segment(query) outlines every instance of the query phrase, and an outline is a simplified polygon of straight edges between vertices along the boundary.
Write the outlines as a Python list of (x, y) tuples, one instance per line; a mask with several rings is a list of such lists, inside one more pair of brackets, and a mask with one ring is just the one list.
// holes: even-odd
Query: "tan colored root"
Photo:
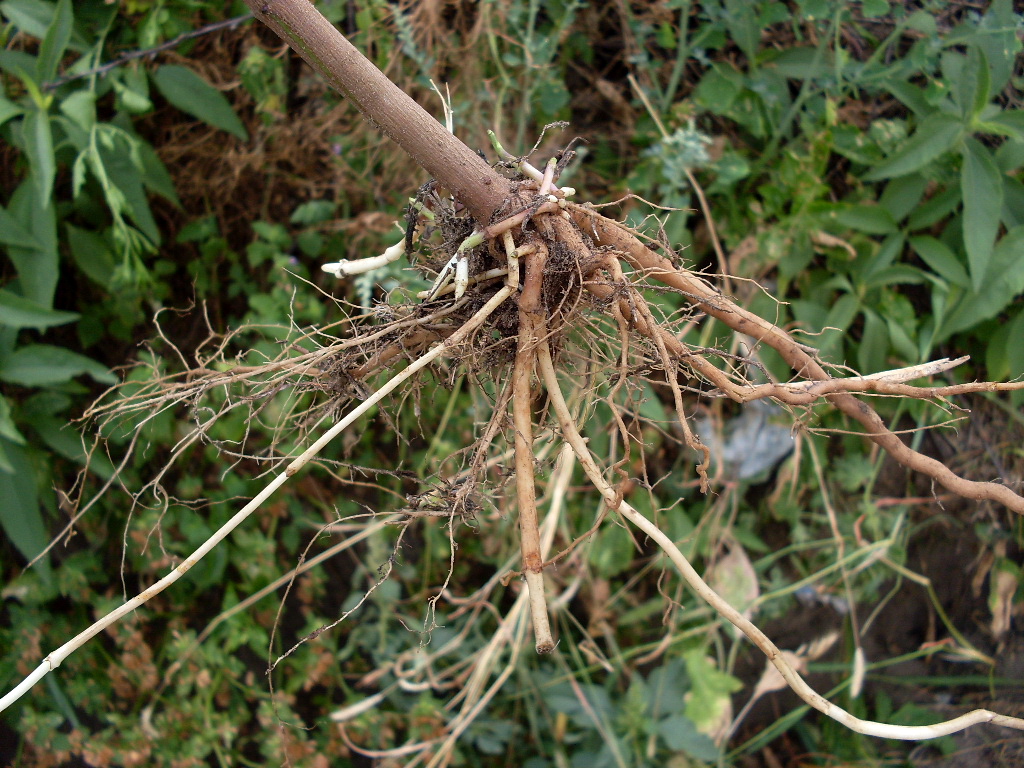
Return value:
[[(648, 248), (620, 225), (584, 207), (572, 205), (570, 209), (581, 229), (593, 236), (596, 243), (614, 248), (635, 269), (683, 293), (703, 311), (738, 332), (768, 345), (777, 351), (798, 376), (821, 382), (835, 381), (806, 349), (783, 330), (736, 304), (715, 289), (701, 277), (673, 265), (671, 261)], [(1006, 486), (991, 482), (974, 481), (959, 477), (940, 462), (913, 450), (888, 428), (875, 410), (848, 392), (833, 392), (824, 394), (831, 403), (866, 429), (865, 436), (883, 448), (899, 463), (932, 478), (947, 489), (965, 498), (997, 501), (1016, 513), (1024, 514), (1024, 498)], [(765, 396), (753, 386), (732, 384), (726, 388), (726, 393), (741, 401)], [(781, 401), (788, 395), (780, 389)], [(708, 363), (703, 370), (713, 367)]]
[(976, 724), (990, 723), (1024, 731), (1024, 719), (1011, 717), (985, 710), (977, 710), (946, 722), (927, 726), (900, 726), (861, 720), (829, 701), (813, 690), (789, 664), (783, 654), (766, 635), (706, 584), (671, 539), (654, 524), (619, 497), (604, 477), (578, 430), (562, 395), (547, 343), (543, 339), (537, 350), (538, 367), (564, 439), (571, 445), (585, 473), (609, 505), (616, 504), (616, 511), (643, 531), (667, 554), (691, 588), (723, 617), (740, 629), (767, 657), (791, 687), (807, 704), (858, 733), (901, 740), (924, 740), (954, 733)]
[(532, 381), (534, 374), (539, 327), (543, 327), (541, 292), (547, 249), (541, 244), (533, 253), (525, 257), (525, 274), (522, 293), (519, 300), (519, 334), (513, 374), (513, 418), (515, 449), (516, 482), (523, 568), (529, 590), (537, 653), (548, 653), (555, 647), (550, 628), (544, 591), (543, 568), (537, 515), (533, 444)]

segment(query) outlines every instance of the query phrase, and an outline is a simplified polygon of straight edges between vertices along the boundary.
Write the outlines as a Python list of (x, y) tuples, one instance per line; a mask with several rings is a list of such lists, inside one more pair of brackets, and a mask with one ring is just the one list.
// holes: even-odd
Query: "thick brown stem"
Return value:
[(462, 202), (479, 223), (486, 225), (494, 212), (511, 193), (510, 183), (491, 168), (485, 161), (448, 131), (368, 60), (306, 0), (245, 0), (256, 18), (264, 22), (280, 36), (335, 88), (351, 100), (371, 123), (395, 142), (421, 166)]
[(542, 312), (541, 291), (546, 249), (542, 246), (525, 258), (523, 289), (519, 302), (519, 336), (513, 375), (513, 425), (515, 436), (515, 455), (516, 481), (523, 570), (530, 594), (531, 610), (538, 653), (547, 653), (554, 649), (548, 618), (542, 573), (543, 565), (540, 543), (536, 497), (532, 427), (532, 383), (536, 362), (538, 313)]

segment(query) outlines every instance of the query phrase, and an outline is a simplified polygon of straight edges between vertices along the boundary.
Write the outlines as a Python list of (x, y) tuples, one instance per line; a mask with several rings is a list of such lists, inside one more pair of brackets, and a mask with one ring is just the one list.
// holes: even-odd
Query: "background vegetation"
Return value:
[[(247, 327), (225, 343), (240, 358), (273, 357), (291, 327), (330, 324), (343, 313), (321, 290), (369, 311), (390, 290), (408, 294), (426, 284), (402, 262), (341, 286), (318, 270), (321, 262), (378, 253), (396, 237), (391, 226), (425, 177), (307, 71), (270, 32), (245, 19), (242, 3), (4, 0), (0, 73), (0, 242), (6, 253), (0, 298), (0, 525), (4, 529), (0, 680), (6, 689), (51, 649), (174, 566), (257, 489), (261, 460), (236, 446), (258, 444), (287, 413), (222, 419), (209, 445), (179, 443), (195, 413), (165, 412), (142, 426), (136, 450), (121, 464), (136, 424), (106, 424), (98, 450), (68, 425), (119, 376), (142, 381), (208, 358), (213, 333)], [(519, 152), (533, 145), (545, 124), (566, 119), (569, 129), (545, 134), (542, 158), (579, 136), (578, 160), (563, 179), (596, 203), (634, 194), (674, 213), (626, 200), (621, 214), (678, 244), (692, 264), (718, 271), (713, 239), (721, 238), (734, 293), (767, 317), (804, 332), (828, 359), (868, 372), (969, 353), (959, 378), (1005, 379), (1024, 375), (1024, 122), (1019, 17), (1010, 2), (788, 2), (331, 2), (317, 6), (392, 78), (440, 115), (431, 80), (450, 89), (457, 134), (484, 149), (488, 127)], [(498, 490), (473, 530), (462, 528), (445, 601), (427, 603), (449, 574), (449, 536), (442, 524), (420, 526), (393, 558), (395, 530), (386, 528), (302, 575), (283, 604), (283, 586), (243, 604), (300, 562), (345, 540), (363, 521), (318, 536), (327, 521), (397, 509), (470, 440), (482, 397), (455, 367), (336, 448), (333, 458), (361, 471), (309, 474), (169, 592), (70, 659), (0, 722), (0, 760), (17, 765), (369, 765), (358, 750), (383, 750), (443, 733), (467, 673), (517, 592), (491, 580), (509, 567), (516, 546), (514, 509)], [(814, 682), (858, 715), (904, 723), (936, 721), (970, 701), (1021, 713), (1024, 646), (1010, 628), (1020, 619), (1022, 522), (1002, 509), (941, 497), (874, 455), (834, 414), (813, 414), (791, 441), (781, 413), (742, 409), (694, 394), (691, 407), (718, 448), (714, 494), (697, 494), (690, 457), (664, 423), (664, 392), (638, 394), (636, 419), (647, 446), (644, 465), (628, 466), (638, 507), (671, 507), (659, 521), (781, 645), (802, 652)], [(808, 715), (784, 694), (758, 700), (721, 750), (708, 735), (749, 701), (764, 665), (681, 587), (659, 558), (609, 523), (551, 574), (565, 598), (555, 616), (562, 644), (552, 657), (509, 657), (510, 678), (461, 738), (455, 765), (925, 764), (992, 765), (1024, 759), (1023, 742), (981, 730), (919, 747), (859, 738)], [(954, 430), (907, 433), (909, 438), (968, 477), (1021, 482), (1021, 398), (1006, 396), (957, 401), (973, 413)], [(577, 482), (564, 494), (563, 546), (589, 528), (600, 501)], [(352, 617), (285, 658), (267, 687), (266, 661), (355, 605), (389, 563), (394, 570)], [(960, 416), (920, 405), (880, 402), (886, 416), (909, 430)], [(381, 702), (339, 727), (327, 715), (382, 691)], [(854, 699), (849, 684), (856, 649), (868, 658), (866, 689)], [(405, 665), (429, 666), (434, 684), (412, 684)], [(739, 344), (709, 325), (703, 343)], [(178, 463), (155, 485), (157, 471), (176, 454)], [(828, 649), (810, 644), (835, 631)], [(592, 424), (612, 421), (598, 406)]]

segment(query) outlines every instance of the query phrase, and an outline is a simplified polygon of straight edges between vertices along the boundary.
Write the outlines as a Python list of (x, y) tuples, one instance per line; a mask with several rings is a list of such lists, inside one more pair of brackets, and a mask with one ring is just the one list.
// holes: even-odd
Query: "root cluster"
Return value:
[[(681, 266), (675, 254), (588, 206), (569, 202), (573, 190), (557, 187), (558, 158), (539, 171), (516, 158), (512, 193), (490, 222), (474, 222), (446, 190), (426, 185), (411, 204), (403, 247), (413, 264), (437, 280), (423, 303), (383, 305), (372, 315), (292, 337), (276, 359), (248, 364), (224, 364), (230, 337), (213, 342), (204, 357), (184, 375), (156, 376), (94, 407), (86, 418), (101, 421), (124, 419), (139, 425), (167, 408), (186, 403), (195, 416), (195, 429), (174, 448), (177, 457), (196, 441), (210, 440), (215, 422), (236, 408), (247, 409), (250, 426), (260, 422), (266, 404), (282, 393), (290, 393), (293, 412), (276, 421), (277, 439), (261, 456), (246, 453), (245, 446), (224, 446), (229, 455), (286, 465), (257, 497), (168, 576), (51, 654), (27, 683), (31, 684), (96, 633), (170, 585), (336, 437), (391, 393), (413, 386), (426, 368), (445, 378), (458, 367), (474, 382), (491, 382), (494, 410), (473, 444), (463, 447), (464, 471), (414, 499), (399, 513), (406, 526), (423, 517), (472, 518), (478, 507), (476, 491), (489, 480), (490, 450), (502, 435), (510, 447), (520, 528), (522, 566), (538, 652), (554, 649), (545, 595), (544, 570), (553, 561), (538, 519), (535, 436), (542, 431), (563, 440), (566, 454), (579, 463), (610, 511), (633, 523), (668, 554), (690, 586), (762, 649), (781, 674), (809, 704), (854, 729), (891, 738), (926, 738), (983, 721), (1024, 728), (1024, 722), (980, 710), (946, 725), (904, 729), (861, 722), (811, 691), (768, 638), (705, 584), (668, 537), (627, 502), (630, 452), (644, 450), (629, 403), (638, 381), (654, 383), (670, 402), (675, 421), (666, 427), (692, 452), (701, 489), (709, 490), (711, 454), (694, 427), (692, 391), (741, 403), (768, 397), (792, 411), (828, 402), (863, 427), (863, 434), (904, 465), (965, 498), (994, 501), (1024, 515), (1024, 497), (1004, 484), (968, 480), (904, 444), (863, 397), (872, 394), (941, 400), (962, 393), (1020, 388), (1021, 384), (972, 383), (926, 388), (909, 382), (938, 374), (964, 362), (950, 359), (871, 375), (839, 375), (787, 332), (738, 305), (708, 279)], [(579, 423), (596, 397), (608, 402), (621, 453), (608, 467), (592, 454)], [(686, 332), (711, 317), (745, 339), (745, 356), (689, 344)], [(758, 361), (758, 351), (767, 345), (792, 368), (788, 380), (773, 381)], [(570, 387), (584, 405), (574, 411), (563, 392)], [(281, 456), (285, 444), (308, 445), (299, 455)], [(652, 291), (672, 301), (650, 302)]]

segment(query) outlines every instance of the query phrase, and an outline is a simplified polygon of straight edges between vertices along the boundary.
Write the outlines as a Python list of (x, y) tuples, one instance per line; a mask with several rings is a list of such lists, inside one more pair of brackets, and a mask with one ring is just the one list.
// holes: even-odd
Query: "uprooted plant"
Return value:
[[(669, 391), (681, 440), (694, 452), (702, 488), (707, 491), (710, 453), (694, 429), (683, 397), (692, 379), (705, 395), (743, 402), (767, 398), (797, 410), (825, 401), (862, 426), (864, 435), (900, 463), (964, 498), (994, 501), (1024, 515), (1024, 497), (1002, 484), (967, 480), (903, 443), (862, 396), (872, 394), (931, 400), (969, 392), (1019, 388), (1017, 384), (976, 383), (927, 388), (909, 382), (947, 371), (964, 360), (941, 360), (910, 368), (859, 376), (840, 375), (786, 331), (743, 308), (705, 277), (682, 267), (667, 244), (651, 242), (588, 204), (572, 202), (574, 191), (557, 183), (572, 154), (568, 149), (538, 167), (495, 144), (499, 160), (491, 167), (393, 85), (304, 0), (248, 1), (255, 12), (434, 177), (411, 201), (403, 239), (378, 258), (324, 266), (342, 277), (406, 255), (436, 280), (418, 303), (385, 305), (375, 326), (334, 335), (321, 328), (286, 348), (279, 358), (260, 365), (225, 367), (216, 360), (96, 406), (88, 416), (95, 419), (139, 418), (181, 404), (201, 415), (186, 443), (204, 439), (217, 418), (235, 407), (252, 408), (284, 391), (315, 392), (319, 401), (299, 418), (305, 435), (330, 421), (351, 402), (362, 401), (323, 431), (213, 536), (167, 576), (47, 656), (27, 679), (0, 702), (6, 708), (82, 644), (175, 582), (333, 440), (384, 399), (448, 358), (477, 379), (494, 383), (493, 413), (472, 445), (465, 446), (463, 471), (398, 512), (402, 524), (437, 515), (453, 521), (473, 518), (480, 504), (478, 490), (491, 481), (493, 446), (503, 438), (512, 446), (522, 564), (538, 653), (554, 649), (543, 583), (551, 536), (541, 536), (535, 479), (536, 437), (543, 431), (564, 443), (563, 460), (574, 457), (611, 512), (632, 523), (663, 550), (693, 590), (758, 646), (805, 702), (857, 732), (897, 739), (931, 739), (984, 721), (1024, 730), (1024, 720), (980, 709), (939, 725), (908, 727), (861, 721), (809, 689), (773, 642), (703, 582), (671, 538), (624, 499), (625, 462), (643, 443), (620, 415), (636, 381), (652, 380)], [(606, 398), (616, 422), (620, 459), (607, 467), (592, 452), (562, 389), (572, 385), (580, 399)], [(682, 342), (684, 328), (713, 319), (748, 341), (744, 356)], [(790, 380), (753, 382), (758, 348), (773, 348), (793, 370)], [(676, 294), (688, 310), (667, 316), (644, 293), (655, 290)], [(245, 399), (221, 397), (219, 410), (198, 408), (213, 391), (247, 390)], [(387, 371), (396, 371), (371, 393), (366, 382)], [(467, 698), (467, 712), (493, 692)]]

